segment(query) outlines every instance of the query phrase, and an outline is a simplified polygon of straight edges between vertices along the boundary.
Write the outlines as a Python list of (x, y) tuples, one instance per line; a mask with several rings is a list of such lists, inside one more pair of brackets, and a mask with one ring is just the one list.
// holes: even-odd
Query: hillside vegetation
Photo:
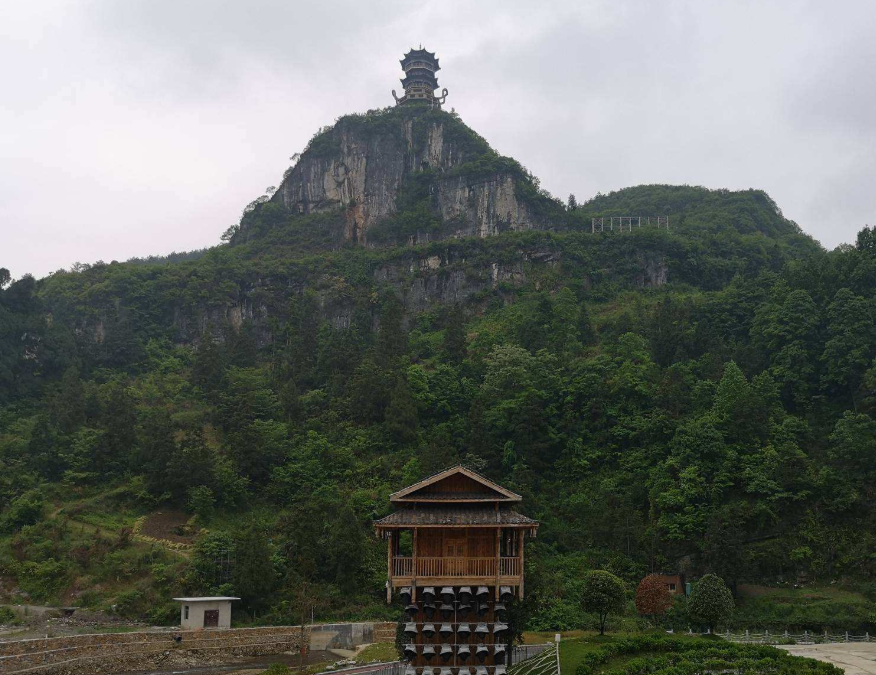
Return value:
[[(386, 553), (369, 524), (389, 511), (388, 493), (459, 461), (524, 495), (523, 510), (543, 523), (528, 553), (527, 622), (535, 630), (579, 627), (586, 619), (578, 603), (582, 570), (604, 567), (633, 585), (649, 570), (716, 572), (730, 583), (835, 582), (872, 594), (876, 463), (876, 233), (865, 228), (854, 245), (826, 253), (783, 216), (763, 191), (712, 191), (697, 187), (641, 186), (594, 198), (572, 210), (558, 208), (551, 228), (405, 246), (351, 246), (335, 236), (339, 213), (295, 215), (264, 199), (243, 216), (249, 235), (187, 259), (103, 264), (3, 284), (0, 296), (0, 571), (3, 591), (10, 599), (109, 607), (126, 616), (172, 621), (168, 598), (181, 592), (239, 594), (244, 610), (262, 620), (296, 622), (302, 605), (315, 604), (317, 619), (396, 615), (382, 604)], [(174, 549), (134, 531), (138, 517), (179, 509), (194, 519), (175, 534), (194, 546)], [(590, 234), (591, 216), (670, 215), (672, 229)], [(770, 620), (818, 630), (824, 613), (773, 614)], [(395, 219), (415, 216), (401, 204)]]

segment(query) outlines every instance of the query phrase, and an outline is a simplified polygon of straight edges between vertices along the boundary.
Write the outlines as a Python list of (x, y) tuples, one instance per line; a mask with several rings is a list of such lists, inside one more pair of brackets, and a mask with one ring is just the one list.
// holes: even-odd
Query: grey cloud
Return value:
[(251, 199), (279, 180), (291, 154), (301, 149), (315, 130), (345, 113), (389, 105), (401, 74), (397, 60), (408, 47), (422, 43), (441, 57), (440, 82), (452, 92), (447, 102), (500, 151), (516, 157), (542, 178), (542, 185), (561, 197), (573, 192), (580, 198), (642, 182), (682, 182), (735, 189), (759, 186), (769, 192), (788, 216), (829, 247), (852, 240), (862, 225), (874, 222), (876, 135), (876, 81), (870, 72), (876, 59), (876, 4), (866, 0), (803, 2), (593, 0), (560, 2), (444, 0), (416, 3), (340, 0), (316, 3), (279, 0), (88, 0), (44, 3), (5, 3), (0, 13), (0, 235), (0, 265), (41, 275), (78, 260), (117, 259), (212, 245)]

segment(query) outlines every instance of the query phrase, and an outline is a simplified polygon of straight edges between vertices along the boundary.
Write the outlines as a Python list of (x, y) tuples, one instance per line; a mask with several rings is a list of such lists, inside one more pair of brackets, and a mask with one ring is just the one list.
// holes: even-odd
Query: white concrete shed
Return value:
[(241, 598), (220, 596), (218, 597), (186, 597), (174, 598), (174, 601), (181, 602), (181, 628), (186, 629), (219, 628), (231, 628), (231, 602)]

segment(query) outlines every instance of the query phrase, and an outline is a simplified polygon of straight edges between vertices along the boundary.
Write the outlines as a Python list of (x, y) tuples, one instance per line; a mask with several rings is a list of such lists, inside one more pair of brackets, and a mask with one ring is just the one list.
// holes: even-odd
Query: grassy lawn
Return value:
[(810, 603), (831, 600), (846, 602), (868, 602), (861, 593), (831, 584), (814, 584), (796, 588), (789, 586), (776, 587), (747, 584), (739, 584), (739, 598), (743, 603), (750, 600), (765, 599), (780, 603)]
[[(553, 642), (555, 637), (556, 632), (550, 631), (541, 631), (537, 632), (531, 631), (523, 631), (523, 644), (542, 644), (548, 642)], [(582, 637), (593, 634), (583, 630), (574, 630), (568, 631), (560, 632), (563, 640)]]
[(395, 661), (400, 659), (393, 643), (375, 643), (367, 646), (356, 654), (355, 659), (358, 663), (379, 663)]
[(812, 584), (800, 588), (741, 585), (739, 589), (739, 601), (733, 619), (734, 626), (738, 629), (760, 630), (767, 628), (774, 630), (788, 629), (793, 632), (802, 630), (819, 631), (826, 629), (835, 632), (848, 630), (857, 634), (862, 634), (869, 629), (871, 618), (876, 612), (876, 604), (861, 593), (851, 589), (829, 584)]

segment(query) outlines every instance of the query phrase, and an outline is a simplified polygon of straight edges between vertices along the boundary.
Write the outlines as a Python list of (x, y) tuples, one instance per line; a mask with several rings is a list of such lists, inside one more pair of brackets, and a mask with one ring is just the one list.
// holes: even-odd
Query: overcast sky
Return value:
[(789, 217), (829, 248), (853, 240), (857, 230), (876, 219), (876, 0), (640, 1), (618, 0), (440, 2), (241, 0), (6, 0), (0, 8), (0, 266), (41, 276), (73, 263), (115, 260), (212, 246), (248, 202), (279, 181), (291, 158), (318, 128), (346, 113), (388, 106), (401, 74), (398, 60), (407, 49), (421, 43), (440, 57), (439, 84), (451, 90), (447, 102), (500, 152), (515, 157), (542, 179), (542, 185), (562, 199), (574, 192), (580, 202), (594, 194), (646, 182), (765, 189)]

